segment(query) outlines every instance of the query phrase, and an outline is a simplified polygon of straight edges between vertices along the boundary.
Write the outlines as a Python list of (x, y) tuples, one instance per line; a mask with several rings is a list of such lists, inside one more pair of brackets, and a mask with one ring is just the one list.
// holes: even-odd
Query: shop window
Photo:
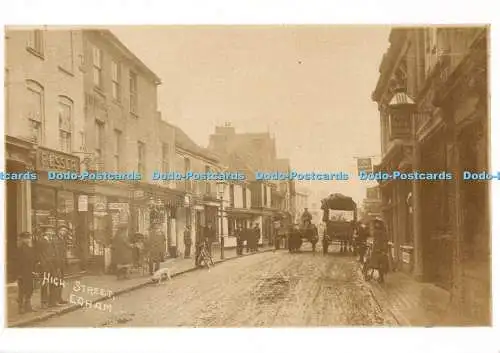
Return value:
[(32, 228), (36, 236), (40, 235), (40, 226), (50, 224), (49, 222), (50, 218), (56, 216), (56, 193), (55, 189), (47, 188), (39, 186), (33, 186), (32, 195)]
[(75, 217), (75, 204), (74, 193), (67, 191), (57, 191), (57, 223), (60, 224), (64, 223), (71, 230), (68, 233), (68, 237), (66, 240), (66, 254), (67, 258), (77, 258), (76, 248), (75, 229), (74, 223)]

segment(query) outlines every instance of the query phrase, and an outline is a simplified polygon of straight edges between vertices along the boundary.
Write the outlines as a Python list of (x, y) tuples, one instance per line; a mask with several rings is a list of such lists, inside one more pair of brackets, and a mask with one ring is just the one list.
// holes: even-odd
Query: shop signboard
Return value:
[(67, 171), (79, 173), (80, 171), (80, 157), (58, 151), (45, 148), (41, 147), (38, 147), (36, 153), (36, 169), (39, 171)]

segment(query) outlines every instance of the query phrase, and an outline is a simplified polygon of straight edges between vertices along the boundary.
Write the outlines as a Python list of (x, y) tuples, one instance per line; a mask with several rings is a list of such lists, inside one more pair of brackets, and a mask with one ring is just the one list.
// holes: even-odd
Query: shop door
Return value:
[[(449, 214), (448, 193), (452, 187), (451, 183), (447, 180), (422, 183), (420, 185), (422, 193), (422, 215), (421, 219), (424, 242), (423, 252), (424, 256), (424, 271), (426, 279), (447, 290), (451, 289), (452, 269), (453, 241), (449, 221)], [(423, 166), (422, 170), (426, 172), (439, 173), (446, 170), (446, 152), (445, 137), (441, 134), (437, 134), (435, 138), (427, 142), (422, 151), (422, 162)]]
[(7, 234), (6, 238), (7, 252), (7, 282), (9, 283), (16, 280), (15, 271), (17, 264), (16, 258), (17, 246), (17, 235), (20, 231), (17, 226), (17, 189), (18, 183), (11, 181), (6, 181), (5, 186), (6, 184), (6, 226)]

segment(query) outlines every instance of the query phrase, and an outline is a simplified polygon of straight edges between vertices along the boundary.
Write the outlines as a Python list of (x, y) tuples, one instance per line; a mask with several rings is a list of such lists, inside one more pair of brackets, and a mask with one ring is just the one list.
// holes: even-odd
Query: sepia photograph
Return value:
[(4, 112), (5, 166), (0, 176), (5, 188), (5, 324), (11, 328), (172, 328), (492, 327), (493, 323), (491, 187), (500, 177), (490, 164), (490, 25), (390, 25), (135, 25), (105, 26), (9, 25), (4, 28)]

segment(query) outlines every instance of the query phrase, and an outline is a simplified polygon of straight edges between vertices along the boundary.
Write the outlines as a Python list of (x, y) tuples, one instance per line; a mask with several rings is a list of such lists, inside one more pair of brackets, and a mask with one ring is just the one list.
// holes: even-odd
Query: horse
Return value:
[(309, 223), (303, 226), (300, 231), (301, 235), (301, 238), (305, 239), (310, 242), (311, 242), (312, 246), (313, 252), (316, 252), (316, 246), (319, 240), (318, 231), (315, 225)]

